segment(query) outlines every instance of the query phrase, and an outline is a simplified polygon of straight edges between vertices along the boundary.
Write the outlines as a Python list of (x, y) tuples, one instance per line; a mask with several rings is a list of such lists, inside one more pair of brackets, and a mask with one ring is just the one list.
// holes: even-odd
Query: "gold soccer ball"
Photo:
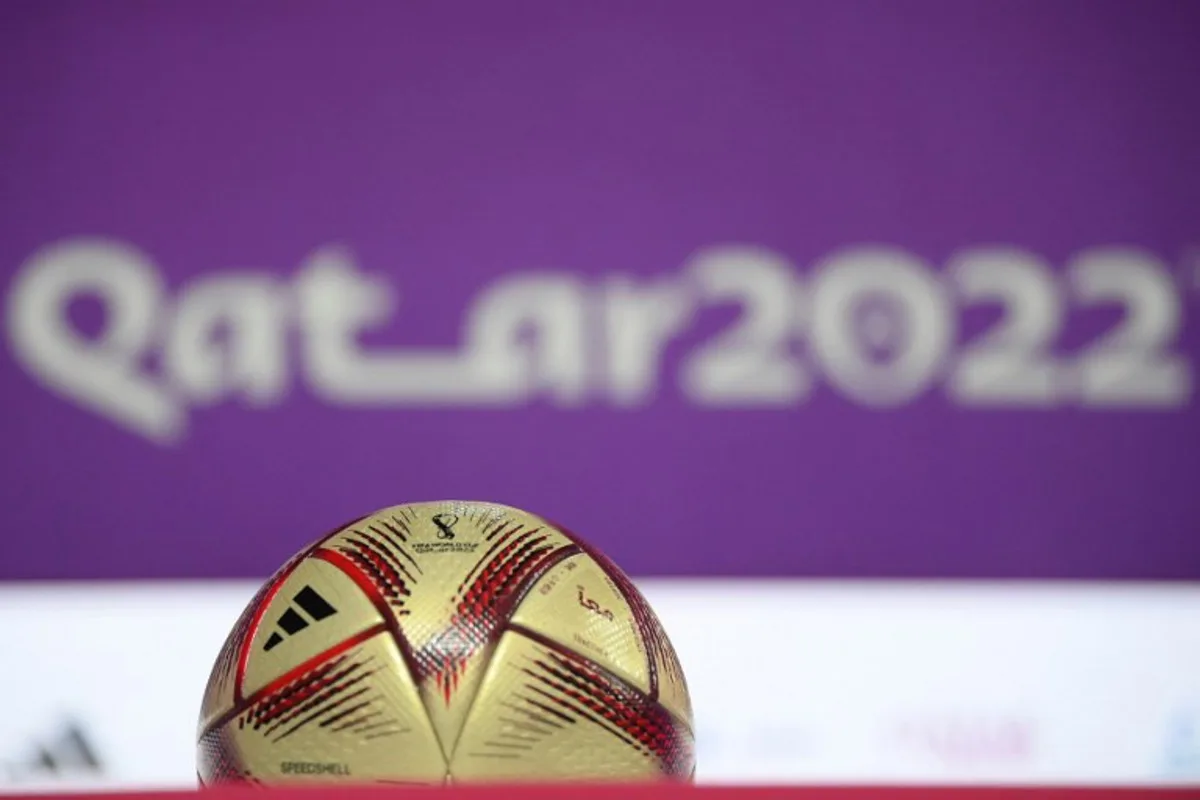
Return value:
[(557, 525), (515, 508), (479, 502), (433, 502), (390, 507), (342, 527), (296, 555), (267, 581), (243, 612), (218, 655), (204, 695), (198, 734), (198, 774), (202, 784), (352, 781), (390, 783), (690, 780), (695, 772), (691, 705), (681, 665), (658, 619), (628, 577), (599, 551)]

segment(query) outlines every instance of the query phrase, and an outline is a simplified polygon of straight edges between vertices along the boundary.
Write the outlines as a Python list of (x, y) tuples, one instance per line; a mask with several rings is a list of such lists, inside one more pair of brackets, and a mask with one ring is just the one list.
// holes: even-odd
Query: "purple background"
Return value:
[[(878, 241), (910, 249), (938, 267), (963, 246), (1005, 241), (1059, 263), (1082, 248), (1112, 243), (1144, 246), (1172, 265), (1200, 239), (1200, 4), (1151, 2), (477, 2), (340, 3), (4, 3), (0, 9), (0, 267), (9, 277), (39, 246), (86, 234), (123, 240), (147, 252), (174, 286), (221, 268), (273, 269), (288, 274), (318, 245), (347, 242), (365, 270), (388, 273), (408, 299), (382, 342), (454, 345), (466, 303), (492, 278), (531, 267), (648, 276), (673, 272), (698, 247), (737, 240), (765, 245), (805, 268), (844, 245)], [(873, 412), (820, 386), (808, 402), (788, 410), (724, 411), (689, 406), (674, 386), (679, 356), (730, 318), (712, 311), (668, 353), (660, 398), (628, 412), (598, 402), (570, 412), (539, 403), (513, 410), (359, 410), (329, 407), (309, 395), (301, 379), (281, 407), (254, 411), (234, 401), (192, 413), (190, 434), (178, 447), (160, 448), (46, 391), (6, 354), (0, 357), (4, 491), (0, 515), (0, 579), (263, 576), (305, 542), (345, 519), (396, 502), (451, 497), (499, 500), (561, 519), (637, 575), (700, 574), (935, 577), (1200, 578), (1200, 438), (1195, 403), (1172, 412), (963, 410), (937, 390), (901, 409)], [(1195, 293), (1178, 350), (1199, 359)]]

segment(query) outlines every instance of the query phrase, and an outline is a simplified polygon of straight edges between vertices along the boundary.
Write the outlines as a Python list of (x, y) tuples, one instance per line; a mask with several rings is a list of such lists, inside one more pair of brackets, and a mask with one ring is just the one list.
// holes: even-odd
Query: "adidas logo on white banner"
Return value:
[(46, 740), (36, 741), (26, 751), (13, 758), (0, 758), (0, 778), (7, 783), (20, 783), (67, 777), (99, 776), (104, 772), (103, 764), (90, 737), (78, 723), (68, 722), (56, 735)]

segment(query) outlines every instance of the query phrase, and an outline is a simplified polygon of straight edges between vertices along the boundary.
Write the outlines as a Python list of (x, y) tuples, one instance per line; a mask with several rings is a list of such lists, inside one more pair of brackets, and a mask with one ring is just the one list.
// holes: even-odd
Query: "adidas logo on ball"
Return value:
[[(311, 586), (306, 586), (293, 597), (293, 602), (298, 606), (316, 623), (337, 614), (337, 610)], [(285, 633), (273, 632), (266, 642), (263, 649), (268, 652), (283, 642), (285, 637), (293, 635), (309, 627), (309, 621), (294, 607), (290, 607), (280, 616), (277, 625)]]

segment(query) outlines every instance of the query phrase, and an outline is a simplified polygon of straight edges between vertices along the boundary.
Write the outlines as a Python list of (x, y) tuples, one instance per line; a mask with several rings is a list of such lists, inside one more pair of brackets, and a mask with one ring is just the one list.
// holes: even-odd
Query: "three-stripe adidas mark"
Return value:
[[(307, 585), (293, 597), (293, 602), (311, 617), (314, 622), (318, 622), (337, 613), (336, 609), (312, 587)], [(288, 637), (309, 627), (309, 621), (293, 607), (289, 607), (279, 618), (277, 624)], [(263, 649), (269, 651), (283, 642), (285, 637), (278, 631), (274, 631), (266, 642)]]

